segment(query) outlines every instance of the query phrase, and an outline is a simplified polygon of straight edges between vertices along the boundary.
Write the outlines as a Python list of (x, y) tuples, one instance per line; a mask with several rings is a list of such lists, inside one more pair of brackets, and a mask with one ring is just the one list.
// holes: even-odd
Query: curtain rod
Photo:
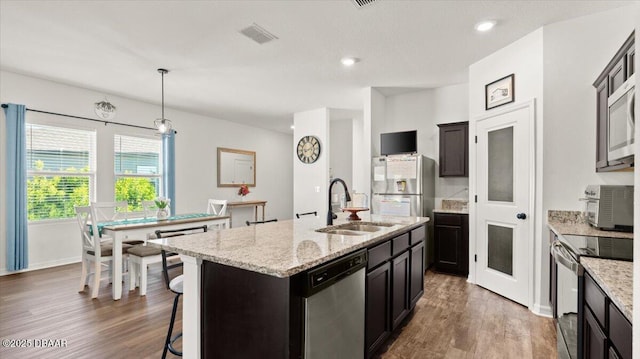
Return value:
[[(85, 117), (70, 115), (52, 112), (33, 109), (28, 108), (25, 110), (29, 111), (46, 114), (79, 119), (91, 121), (104, 123), (105, 125), (110, 124), (125, 126), (138, 128), (152, 130), (157, 130), (157, 129), (149, 127), (142, 126), (110, 121), (94, 119)], [(9, 106), (6, 104), (2, 104), (1, 107), (6, 108)]]

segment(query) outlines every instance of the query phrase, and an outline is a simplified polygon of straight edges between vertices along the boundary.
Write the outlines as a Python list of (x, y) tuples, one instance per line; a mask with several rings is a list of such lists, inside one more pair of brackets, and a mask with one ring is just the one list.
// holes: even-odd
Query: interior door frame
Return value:
[(477, 205), (474, 195), (478, 193), (477, 166), (477, 144), (474, 140), (477, 136), (477, 122), (512, 112), (527, 108), (529, 109), (529, 124), (528, 128), (530, 145), (529, 150), (530, 163), (529, 170), (529, 203), (527, 217), (527, 233), (529, 237), (527, 248), (530, 254), (527, 258), (528, 302), (527, 307), (533, 312), (535, 301), (535, 261), (537, 254), (535, 250), (535, 224), (537, 219), (536, 206), (536, 187), (537, 183), (536, 160), (536, 99), (532, 99), (500, 107), (499, 109), (474, 117), (469, 138), (470, 145), (469, 159), (469, 188), (473, 189), (473, 194), (470, 193), (469, 204), (469, 270), (468, 283), (477, 284), (477, 263), (475, 257), (478, 248), (477, 223)]

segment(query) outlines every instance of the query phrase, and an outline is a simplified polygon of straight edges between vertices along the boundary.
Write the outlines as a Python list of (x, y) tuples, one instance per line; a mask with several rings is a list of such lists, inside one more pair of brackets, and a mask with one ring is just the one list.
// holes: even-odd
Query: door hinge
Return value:
[(474, 257), (474, 262), (477, 262), (477, 254), (475, 254)]
[(475, 136), (475, 141), (476, 145), (478, 142), (478, 138), (479, 137)]
[(479, 202), (478, 201), (478, 197), (479, 196), (475, 195), (474, 198), (475, 203)]

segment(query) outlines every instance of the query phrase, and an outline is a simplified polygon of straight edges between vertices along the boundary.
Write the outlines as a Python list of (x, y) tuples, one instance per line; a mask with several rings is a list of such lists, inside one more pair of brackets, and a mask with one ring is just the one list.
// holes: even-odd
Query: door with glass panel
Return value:
[(531, 301), (529, 280), (533, 256), (531, 229), (532, 221), (530, 207), (533, 155), (531, 136), (532, 126), (530, 128), (532, 106), (519, 105), (477, 121), (477, 162), (476, 249), (477, 253), (476, 274), (477, 284), (521, 304), (529, 306)]

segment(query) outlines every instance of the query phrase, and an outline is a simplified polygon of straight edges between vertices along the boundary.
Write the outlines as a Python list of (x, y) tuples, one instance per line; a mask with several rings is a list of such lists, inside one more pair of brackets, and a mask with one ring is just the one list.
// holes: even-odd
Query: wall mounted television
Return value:
[(387, 133), (382, 133), (380, 136), (380, 149), (381, 155), (387, 155), (409, 153), (417, 153), (417, 131), (415, 130), (410, 131)]

